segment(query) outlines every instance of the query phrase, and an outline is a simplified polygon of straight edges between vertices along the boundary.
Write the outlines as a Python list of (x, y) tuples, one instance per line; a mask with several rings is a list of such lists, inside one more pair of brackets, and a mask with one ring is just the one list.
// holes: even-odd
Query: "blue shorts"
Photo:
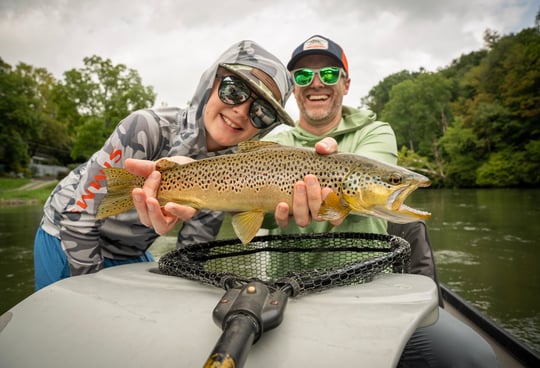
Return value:
[[(34, 247), (34, 261), (35, 289), (36, 291), (48, 285), (65, 278), (70, 277), (70, 270), (66, 255), (61, 246), (60, 239), (49, 234), (39, 227), (36, 233)], [(105, 268), (124, 264), (144, 262), (153, 262), (154, 258), (148, 250), (143, 255), (123, 260), (117, 260), (105, 258), (103, 264)]]

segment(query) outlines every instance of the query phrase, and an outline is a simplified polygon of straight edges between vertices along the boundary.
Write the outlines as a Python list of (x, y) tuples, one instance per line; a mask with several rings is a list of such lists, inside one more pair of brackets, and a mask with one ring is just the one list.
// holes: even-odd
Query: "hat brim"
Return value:
[(222, 63), (220, 66), (236, 75), (248, 84), (251, 89), (261, 98), (270, 103), (277, 113), (279, 121), (274, 124), (275, 126), (281, 123), (291, 126), (294, 126), (294, 121), (285, 110), (279, 101), (276, 100), (274, 96), (267, 87), (262, 85), (262, 81), (256, 78), (251, 72), (252, 67), (238, 64), (228, 64)]

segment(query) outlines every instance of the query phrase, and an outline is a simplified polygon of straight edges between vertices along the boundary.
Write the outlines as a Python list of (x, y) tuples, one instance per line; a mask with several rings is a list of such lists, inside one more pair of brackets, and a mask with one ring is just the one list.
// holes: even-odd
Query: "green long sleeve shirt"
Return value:
[[(304, 130), (297, 125), (291, 129), (267, 135), (263, 140), (276, 142), (284, 145), (302, 147), (313, 147), (317, 142), (326, 137), (333, 137), (338, 142), (338, 151), (360, 154), (367, 157), (393, 164), (397, 164), (397, 147), (394, 131), (388, 123), (376, 120), (376, 114), (368, 110), (360, 110), (343, 105), (343, 116), (337, 127), (323, 136), (315, 135)], [(387, 234), (387, 221), (378, 218), (354, 215), (349, 215), (340, 226), (334, 227), (328, 222), (314, 222), (303, 228), (298, 227), (292, 220), (286, 228), (278, 228), (268, 215), (263, 226), (269, 228), (270, 234), (276, 235), (283, 234), (325, 232), (362, 232)]]

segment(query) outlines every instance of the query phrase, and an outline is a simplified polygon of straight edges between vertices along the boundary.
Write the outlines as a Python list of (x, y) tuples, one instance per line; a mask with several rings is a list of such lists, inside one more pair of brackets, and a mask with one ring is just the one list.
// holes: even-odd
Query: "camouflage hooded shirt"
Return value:
[[(252, 41), (241, 41), (228, 49), (203, 74), (188, 108), (161, 108), (136, 111), (121, 121), (102, 147), (85, 163), (75, 169), (56, 186), (45, 205), (41, 226), (47, 233), (60, 239), (62, 247), (67, 256), (72, 275), (76, 275), (94, 272), (102, 268), (103, 257), (121, 260), (142, 255), (159, 235), (153, 229), (142, 225), (135, 210), (101, 220), (95, 218), (96, 211), (106, 192), (106, 185), (103, 167), (123, 167), (127, 158), (154, 160), (161, 158), (180, 155), (198, 159), (235, 152), (236, 146), (217, 152), (208, 152), (206, 145), (203, 112), (209, 97), (219, 65), (223, 63), (248, 65), (262, 70), (274, 79), (283, 97), (280, 102), (284, 105), (291, 92), (291, 82), (285, 68), (279, 60)], [(200, 242), (213, 240), (221, 225), (223, 214), (218, 212), (201, 211), (198, 215), (185, 223), (178, 235), (178, 247)], [(267, 133), (271, 128), (259, 132), (257, 139)]]

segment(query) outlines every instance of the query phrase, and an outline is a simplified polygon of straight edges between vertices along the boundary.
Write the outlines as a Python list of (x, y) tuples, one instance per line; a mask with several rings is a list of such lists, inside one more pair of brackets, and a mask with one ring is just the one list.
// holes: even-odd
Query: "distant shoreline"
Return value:
[(0, 199), (0, 207), (3, 206), (7, 206), (5, 207), (12, 206), (34, 205), (40, 204), (40, 200), (36, 199)]
[(37, 205), (44, 204), (52, 191), (58, 182), (58, 180), (49, 180), (37, 179), (27, 180), (14, 187), (10, 182), (10, 179), (2, 178), (0, 182), (0, 207), (10, 207), (30, 205)]

